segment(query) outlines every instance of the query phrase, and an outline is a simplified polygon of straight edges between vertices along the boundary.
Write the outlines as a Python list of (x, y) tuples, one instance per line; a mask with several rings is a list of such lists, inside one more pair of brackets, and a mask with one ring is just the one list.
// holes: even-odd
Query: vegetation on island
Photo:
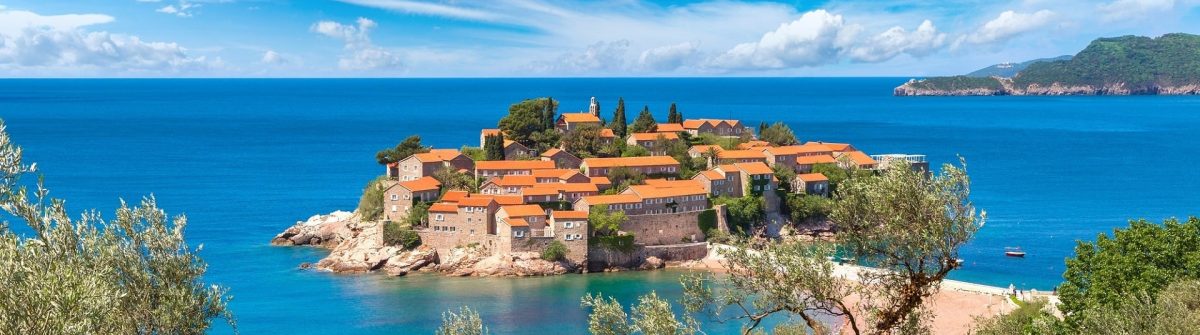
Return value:
[(677, 106), (675, 102), (672, 102), (669, 107), (668, 115), (666, 123), (682, 124), (684, 120), (682, 113), (677, 110)]
[(769, 143), (774, 146), (786, 146), (800, 144), (794, 132), (785, 124), (781, 122), (777, 122), (767, 127), (760, 127), (760, 134), (759, 139)]
[(608, 151), (601, 137), (601, 129), (598, 125), (590, 124), (585, 124), (566, 132), (562, 136), (561, 143), (564, 150), (575, 155), (580, 158), (607, 157), (611, 157), (615, 152)]
[[(561, 135), (555, 129), (555, 118), (557, 114), (558, 102), (549, 97), (545, 98), (528, 99), (509, 106), (509, 113), (499, 121), (498, 127), (507, 139), (517, 142), (531, 149), (541, 152), (558, 146)], [(503, 138), (499, 142), (503, 148)]]
[(628, 133), (642, 133), (653, 132), (657, 127), (657, 123), (647, 105), (643, 109), (635, 120), (628, 128)]
[(378, 176), (367, 183), (361, 196), (356, 210), (364, 221), (373, 221), (383, 217), (384, 211), (384, 202), (385, 190), (384, 183), (389, 179), (385, 176)]
[(617, 107), (614, 112), (614, 116), (612, 120), (608, 125), (608, 128), (612, 130), (614, 134), (617, 138), (625, 138), (628, 132), (627, 131), (628, 124), (626, 119), (624, 98), (622, 97), (618, 99)]
[(417, 153), (423, 153), (431, 151), (431, 147), (422, 145), (420, 136), (416, 135), (411, 135), (402, 141), (394, 147), (385, 149), (377, 152), (376, 159), (379, 164), (385, 165), (397, 162), (410, 156)]
[[(234, 319), (226, 304), (232, 299), (224, 287), (207, 284), (203, 279), (207, 265), (197, 254), (201, 248), (193, 248), (186, 243), (183, 234), (187, 221), (183, 216), (169, 217), (151, 196), (131, 207), (122, 200), (114, 218), (106, 221), (98, 211), (87, 211), (74, 220), (68, 212), (65, 199), (51, 198), (40, 174), (32, 184), (28, 178), (37, 171), (36, 164), (24, 164), (22, 149), (11, 141), (4, 125), (0, 121), (0, 208), (9, 218), (0, 228), (0, 281), (4, 286), (0, 295), (0, 327), (5, 333), (22, 334), (204, 334), (214, 320), (223, 320), (236, 330)], [(24, 224), (24, 228), (16, 230), (12, 223)]]
[(448, 311), (443, 313), (443, 324), (435, 331), (435, 335), (486, 335), (490, 333), (487, 327), (483, 325), (482, 319), (477, 312), (468, 307), (462, 307), (459, 312)]
[(560, 241), (554, 240), (542, 251), (541, 256), (542, 259), (552, 261), (560, 261), (565, 260), (568, 252), (567, 247)]

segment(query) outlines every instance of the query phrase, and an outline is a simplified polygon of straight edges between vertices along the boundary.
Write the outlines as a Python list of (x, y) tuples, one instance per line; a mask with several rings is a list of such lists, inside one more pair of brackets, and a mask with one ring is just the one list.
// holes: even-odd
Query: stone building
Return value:
[(412, 155), (398, 162), (395, 171), (389, 168), (389, 177), (401, 181), (407, 181), (416, 180), (428, 176), (432, 176), (436, 171), (447, 168), (457, 171), (471, 171), (475, 166), (475, 162), (470, 158), (453, 149), (435, 149), (425, 153), (421, 153)]
[(677, 175), (681, 164), (673, 158), (668, 156), (651, 156), (649, 157), (628, 157), (606, 158), (588, 158), (583, 160), (580, 168), (588, 177), (607, 176), (614, 169), (622, 167), (637, 171), (648, 176), (656, 176)]
[(384, 196), (384, 218), (387, 221), (398, 222), (405, 220), (413, 205), (419, 202), (431, 202), (436, 201), (439, 195), (441, 183), (432, 177), (423, 177), (416, 180), (399, 182), (390, 180), (384, 184), (385, 189)]

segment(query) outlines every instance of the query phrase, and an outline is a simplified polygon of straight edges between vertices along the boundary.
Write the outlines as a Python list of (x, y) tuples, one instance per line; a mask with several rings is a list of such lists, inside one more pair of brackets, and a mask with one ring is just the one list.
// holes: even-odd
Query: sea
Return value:
[[(430, 334), (440, 324), (444, 311), (465, 306), (478, 310), (491, 331), (498, 334), (569, 334), (586, 332), (586, 312), (579, 304), (581, 296), (592, 292), (612, 296), (627, 304), (652, 291), (671, 299), (680, 297), (679, 271), (570, 275), (545, 278), (452, 278), (420, 274), (397, 278), (374, 275), (341, 275), (299, 269), (298, 264), (320, 260), (326, 251), (304, 247), (273, 247), (267, 242), (280, 231), (315, 214), (353, 209), (365, 183), (385, 170), (374, 161), (374, 153), (416, 133), (427, 144), (446, 149), (478, 144), (480, 128), (492, 128), (511, 104), (527, 98), (551, 96), (561, 102), (561, 111), (587, 110), (589, 98), (596, 97), (607, 119), (622, 97), (631, 116), (645, 106), (662, 120), (673, 101), (686, 118), (733, 118), (754, 126), (762, 122), (786, 122), (802, 141), (847, 142), (871, 154), (901, 153), (926, 155), (934, 166), (965, 159), (971, 180), (971, 200), (988, 214), (986, 224), (960, 254), (966, 265), (949, 276), (954, 279), (996, 286), (1053, 291), (1076, 245), (1126, 225), (1132, 219), (1162, 220), (1200, 214), (1200, 96), (1012, 97), (893, 97), (890, 92), (908, 78), (584, 78), (580, 79), (16, 79), (0, 80), (0, 114), (15, 142), (24, 147), (27, 162), (36, 162), (54, 196), (64, 198), (72, 212), (99, 209), (110, 217), (122, 199), (131, 203), (152, 195), (170, 214), (187, 215), (186, 237), (208, 264), (206, 280), (229, 288), (238, 329), (244, 334), (291, 333)], [(737, 332), (741, 324), (701, 318), (708, 333)], [(1026, 258), (1004, 257), (1004, 247), (1022, 247)], [(231, 327), (216, 322), (210, 333), (231, 334)]]

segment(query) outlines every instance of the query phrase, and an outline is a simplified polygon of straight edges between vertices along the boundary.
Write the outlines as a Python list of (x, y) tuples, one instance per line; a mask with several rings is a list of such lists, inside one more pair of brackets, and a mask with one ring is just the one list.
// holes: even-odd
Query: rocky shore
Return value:
[[(481, 248), (472, 246), (451, 249), (444, 255), (429, 247), (420, 247), (410, 250), (383, 244), (382, 222), (364, 221), (355, 213), (339, 211), (326, 215), (317, 215), (286, 229), (271, 240), (271, 245), (284, 246), (312, 246), (330, 249), (329, 255), (315, 264), (316, 269), (338, 273), (355, 273), (382, 272), (392, 276), (403, 276), (416, 271), (436, 272), (451, 276), (540, 276), (557, 275), (579, 271), (580, 267), (567, 262), (543, 260), (537, 253), (519, 253), (491, 255)], [(300, 268), (310, 268), (315, 266), (305, 263)]]
[(945, 89), (924, 87), (925, 80), (919, 80), (913, 79), (894, 89), (894, 96), (1003, 96), (1007, 95), (1022, 96), (1108, 95), (1200, 95), (1200, 85), (1159, 86), (1135, 88), (1129, 87), (1122, 83), (1099, 86), (1085, 85), (1073, 86), (1056, 83), (1048, 85), (1031, 84), (1023, 87), (1015, 85), (1011, 78), (992, 77), (1000, 84), (998, 88), (983, 87), (952, 89)]

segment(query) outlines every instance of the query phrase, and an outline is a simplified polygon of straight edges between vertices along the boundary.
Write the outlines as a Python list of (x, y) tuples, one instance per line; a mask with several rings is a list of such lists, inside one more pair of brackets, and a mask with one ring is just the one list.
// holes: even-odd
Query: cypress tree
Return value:
[(543, 109), (543, 130), (551, 129), (555, 129), (555, 123), (556, 111), (554, 107), (554, 101), (551, 97), (547, 97)]
[(625, 105), (622, 97), (618, 99), (618, 104), (614, 113), (613, 121), (609, 124), (609, 128), (613, 130), (615, 136), (619, 138), (625, 138), (628, 124), (625, 115)]
[(760, 122), (760, 124), (758, 128), (759, 132), (759, 134), (761, 137), (763, 133), (768, 127), (768, 125), (764, 122)]
[(669, 108), (667, 123), (682, 123), (682, 116), (677, 110), (676, 103), (672, 102)]
[(643, 110), (639, 114), (639, 115), (632, 125), (629, 127), (628, 131), (633, 133), (652, 132), (657, 128), (657, 124), (647, 106), (644, 106)]
[(497, 160), (504, 160), (504, 158), (503, 134), (488, 136), (485, 139), (485, 147), (484, 149), (486, 160), (492, 161)]

